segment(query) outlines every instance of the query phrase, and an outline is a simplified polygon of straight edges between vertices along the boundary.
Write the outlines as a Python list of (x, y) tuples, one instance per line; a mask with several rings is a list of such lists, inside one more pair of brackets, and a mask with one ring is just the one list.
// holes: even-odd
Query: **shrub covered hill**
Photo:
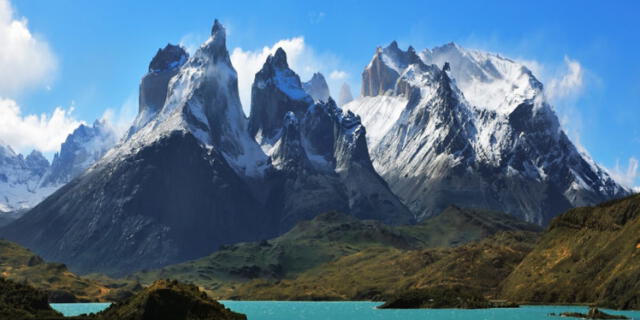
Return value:
[(47, 300), (47, 294), (28, 285), (19, 283), (0, 277), (0, 319), (6, 320), (37, 319), (47, 318), (48, 319), (62, 318), (62, 315), (51, 308)]
[[(130, 278), (149, 284), (156, 279), (171, 278), (200, 285), (218, 298), (265, 299), (338, 299), (375, 298), (381, 294), (390, 294), (401, 288), (398, 284), (406, 284), (418, 279), (420, 273), (423, 268), (444, 258), (453, 259), (447, 263), (455, 264), (456, 259), (463, 259), (468, 250), (500, 260), (508, 272), (518, 263), (530, 249), (538, 227), (532, 224), (521, 222), (509, 215), (496, 212), (449, 207), (439, 215), (412, 226), (393, 227), (374, 221), (357, 219), (350, 215), (333, 212), (323, 214), (309, 221), (300, 222), (289, 232), (275, 239), (227, 246), (203, 258), (159, 269), (140, 272)], [(274, 284), (300, 283), (299, 287), (286, 292)], [(493, 240), (456, 248), (451, 247), (482, 239), (495, 234)], [(492, 270), (490, 274), (506, 277), (507, 271), (496, 272)], [(353, 284), (359, 276), (369, 280)], [(415, 277), (409, 277), (405, 270), (413, 270)], [(377, 278), (382, 274), (393, 276), (388, 279)], [(336, 286), (348, 288), (348, 292), (341, 292)], [(309, 286), (317, 287), (316, 291), (305, 289)], [(509, 248), (504, 252), (498, 252), (503, 248)], [(336, 274), (334, 268), (341, 269)]]
[(64, 264), (46, 262), (39, 256), (27, 249), (10, 241), (0, 240), (0, 276), (20, 283), (24, 282), (44, 292), (48, 298), (48, 302), (76, 302), (99, 301), (117, 301), (122, 300), (141, 288), (137, 283), (111, 279), (105, 276), (101, 276), (97, 279), (79, 276), (69, 271)]
[(523, 261), (505, 281), (502, 295), (518, 301), (540, 303), (595, 303), (599, 305), (614, 308), (640, 309), (640, 195), (634, 195), (623, 199), (607, 202), (597, 206), (572, 209), (554, 219), (536, 247)]
[(204, 292), (193, 285), (182, 284), (175, 281), (159, 280), (127, 300), (121, 303), (114, 304), (105, 310), (92, 317), (97, 320), (213, 320), (247, 320), (246, 316), (232, 311), (212, 299)]

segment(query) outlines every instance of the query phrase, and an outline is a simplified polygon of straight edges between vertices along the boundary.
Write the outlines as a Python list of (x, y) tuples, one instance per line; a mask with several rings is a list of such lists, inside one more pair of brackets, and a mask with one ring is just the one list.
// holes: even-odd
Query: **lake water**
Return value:
[[(477, 309), (473, 310), (451, 309), (380, 310), (375, 308), (380, 303), (372, 302), (268, 302), (244, 301), (220, 301), (226, 306), (235, 311), (246, 314), (249, 320), (419, 320), (427, 319), (432, 320), (515, 320), (570, 319), (549, 316), (548, 313), (575, 312), (587, 313), (588, 308), (577, 306), (524, 306), (520, 308), (498, 309)], [(53, 308), (68, 316), (100, 311), (109, 306), (109, 303), (74, 303), (72, 304), (51, 304)], [(622, 314), (634, 319), (640, 320), (640, 311), (621, 311), (605, 310), (607, 313)]]

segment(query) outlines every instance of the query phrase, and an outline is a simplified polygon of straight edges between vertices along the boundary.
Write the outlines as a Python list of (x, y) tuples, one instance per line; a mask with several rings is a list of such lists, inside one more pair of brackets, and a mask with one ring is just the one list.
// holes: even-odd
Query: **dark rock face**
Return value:
[(326, 102), (330, 97), (330, 91), (326, 81), (324, 77), (321, 73), (314, 73), (311, 79), (307, 82), (303, 83), (303, 87), (304, 91), (312, 97), (315, 102)]
[(273, 56), (269, 56), (262, 69), (256, 74), (252, 89), (252, 99), (249, 123), (249, 131), (250, 135), (260, 142), (268, 143), (277, 140), (279, 132), (283, 125), (283, 118), (285, 113), (289, 111), (293, 112), (296, 117), (302, 117), (307, 107), (314, 102), (303, 90), (299, 77), (288, 66), (285, 51), (279, 48)]
[(66, 262), (74, 271), (87, 272), (98, 270), (118, 275), (123, 272), (158, 267), (202, 256), (216, 249), (219, 245), (248, 240), (258, 240), (272, 235), (263, 231), (270, 220), (268, 215), (255, 216), (260, 208), (244, 184), (218, 152), (204, 150), (192, 135), (175, 133), (126, 158), (100, 166), (63, 187), (4, 230), (2, 235), (41, 253), (45, 259)]
[(127, 136), (131, 136), (138, 130), (151, 120), (163, 107), (167, 94), (169, 80), (178, 73), (179, 69), (188, 59), (188, 53), (180, 46), (176, 46), (168, 43), (163, 49), (159, 49), (150, 64), (148, 73), (142, 78), (139, 89), (139, 113), (128, 133)]
[[(281, 232), (285, 232), (298, 221), (311, 219), (318, 214), (334, 210), (350, 213), (360, 218), (378, 220), (392, 224), (405, 224), (414, 221), (407, 210), (373, 169), (366, 144), (366, 132), (358, 117), (352, 113), (342, 111), (331, 98), (324, 102), (313, 104), (311, 97), (304, 92), (296, 74), (288, 68), (285, 54), (277, 52), (275, 56), (269, 57), (263, 68), (256, 76), (252, 106), (252, 110), (261, 110), (274, 119), (281, 119), (272, 130), (273, 134), (262, 139), (258, 138), (266, 149), (274, 167), (266, 178), (270, 190), (267, 203), (281, 213)], [(276, 121), (264, 120), (260, 113), (252, 113), (249, 121), (259, 127), (273, 126)], [(282, 79), (282, 75), (289, 75), (289, 86), (275, 85), (265, 91), (263, 83), (277, 84)], [(255, 100), (256, 92), (260, 94), (263, 100)], [(274, 66), (278, 67), (277, 72), (272, 72)], [(266, 100), (273, 104), (263, 104)]]

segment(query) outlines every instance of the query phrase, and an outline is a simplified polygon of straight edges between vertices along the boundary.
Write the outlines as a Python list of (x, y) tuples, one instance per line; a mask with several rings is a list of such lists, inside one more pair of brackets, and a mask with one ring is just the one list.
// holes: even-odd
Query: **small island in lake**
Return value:
[(611, 315), (601, 311), (598, 308), (592, 307), (587, 314), (580, 313), (574, 312), (565, 312), (560, 314), (561, 317), (570, 317), (586, 319), (630, 319), (623, 315)]
[(96, 320), (120, 320), (124, 319), (131, 320), (202, 320), (206, 319), (229, 320), (247, 320), (246, 316), (232, 311), (211, 298), (204, 292), (194, 285), (180, 283), (174, 280), (158, 280), (150, 286), (123, 302), (114, 304), (105, 310), (95, 315)]

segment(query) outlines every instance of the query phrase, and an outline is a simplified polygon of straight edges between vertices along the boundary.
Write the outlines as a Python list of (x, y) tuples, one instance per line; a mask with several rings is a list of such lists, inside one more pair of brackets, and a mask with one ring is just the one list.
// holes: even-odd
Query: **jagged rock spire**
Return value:
[(280, 47), (279, 47), (273, 55), (269, 55), (267, 59), (265, 64), (268, 64), (273, 66), (276, 67), (284, 69), (289, 68), (287, 60), (287, 56), (285, 51)]
[(212, 36), (216, 36), (219, 32), (222, 32), (223, 37), (224, 36), (226, 32), (225, 29), (218, 19), (215, 19), (212, 28), (211, 34)]

